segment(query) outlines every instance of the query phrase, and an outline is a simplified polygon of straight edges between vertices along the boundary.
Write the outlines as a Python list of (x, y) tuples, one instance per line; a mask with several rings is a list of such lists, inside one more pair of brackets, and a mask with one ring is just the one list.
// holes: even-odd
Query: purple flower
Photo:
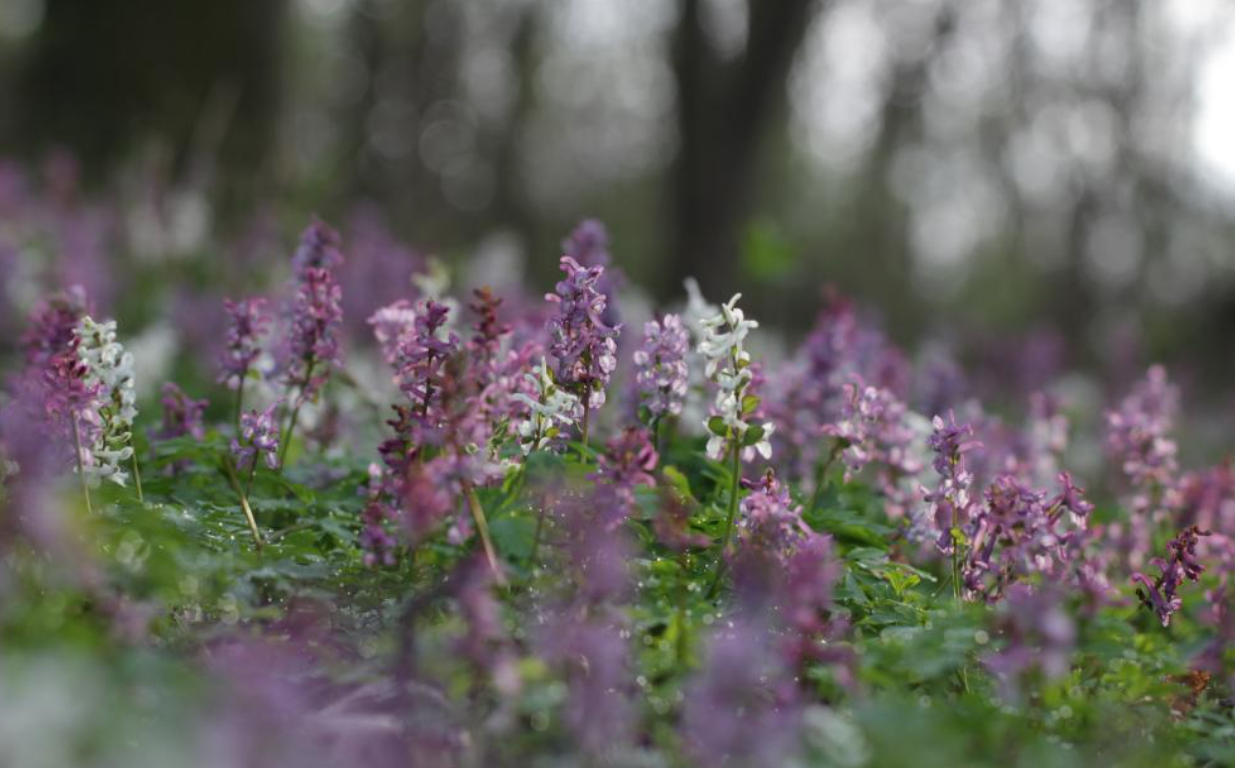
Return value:
[(689, 373), (686, 358), (689, 351), (689, 335), (679, 316), (667, 313), (660, 322), (650, 321), (644, 325), (643, 347), (634, 353), (634, 362), (638, 367), (636, 378), (641, 406), (645, 407), (653, 420), (680, 414), (687, 394)]
[(623, 287), (625, 280), (621, 272), (611, 266), (611, 255), (609, 249), (609, 235), (603, 223), (594, 219), (588, 219), (579, 223), (567, 238), (562, 241), (562, 253), (585, 267), (599, 267), (604, 269), (596, 285), (607, 301), (601, 316), (606, 325), (616, 326), (620, 320), (617, 303), (617, 292)]
[(170, 439), (188, 435), (199, 440), (204, 439), (205, 431), (203, 416), (209, 402), (205, 399), (197, 400), (190, 397), (174, 382), (166, 382), (162, 388), (161, 405), (164, 413), (161, 428), (154, 436), (159, 439)]
[(276, 401), (260, 413), (255, 410), (249, 410), (241, 415), (239, 436), (231, 440), (231, 451), (241, 469), (252, 469), (258, 457), (264, 455), (267, 466), (271, 469), (278, 469), (279, 427), (275, 413), (282, 401)]
[(651, 473), (655, 470), (658, 460), (657, 452), (651, 443), (649, 433), (641, 427), (629, 427), (609, 441), (605, 453), (598, 459), (598, 471), (590, 476), (606, 491), (605, 498), (598, 503), (608, 519), (609, 526), (615, 526), (625, 520), (635, 508), (635, 486), (642, 485), (650, 487), (655, 486), (655, 479)]
[(1178, 406), (1178, 389), (1169, 383), (1164, 367), (1156, 365), (1149, 369), (1147, 375), (1120, 404), (1119, 409), (1106, 412), (1107, 432), (1106, 441), (1108, 452), (1120, 468), (1134, 492), (1133, 511), (1139, 514), (1149, 512), (1175, 484), (1178, 467), (1176, 457), (1177, 445), (1169, 436)]
[(1164, 627), (1169, 626), (1171, 616), (1182, 607), (1182, 599), (1178, 595), (1178, 590), (1185, 580), (1196, 582), (1205, 569), (1196, 558), (1197, 539), (1211, 535), (1209, 531), (1203, 531), (1194, 525), (1183, 530), (1167, 544), (1168, 559), (1155, 558), (1150, 561), (1161, 573), (1153, 580), (1139, 572), (1132, 574), (1131, 581), (1140, 585), (1135, 591), (1142, 604), (1155, 612)]
[(897, 475), (914, 475), (921, 469), (910, 453), (910, 446), (916, 434), (905, 422), (906, 406), (888, 390), (864, 385), (861, 377), (855, 374), (852, 381), (845, 385), (841, 417), (837, 422), (826, 426), (823, 432), (840, 440), (844, 446), (842, 456), (847, 467), (846, 480), (850, 479), (864, 468), (868, 463), (875, 462), (893, 470)]
[(741, 501), (738, 528), (739, 541), (748, 554), (753, 553), (786, 561), (800, 543), (812, 536), (813, 532), (802, 518), (802, 507), (794, 504), (787, 488), (776, 479), (770, 468), (759, 482), (743, 481), (743, 485), (753, 490)]
[(27, 320), (27, 328), (20, 341), (27, 364), (35, 368), (41, 369), (48, 365), (54, 357), (63, 351), (74, 339), (75, 330), (81, 318), (92, 312), (84, 290), (81, 286), (74, 286), (69, 289), (52, 294), (38, 304)]
[(796, 701), (788, 670), (770, 642), (763, 618), (742, 616), (715, 632), (710, 639), (704, 664), (686, 686), (681, 726), (687, 752), (701, 765), (751, 768), (782, 765), (796, 744), (800, 721), (800, 705)]
[(583, 267), (570, 256), (562, 256), (560, 264), (567, 277), (556, 285), (555, 293), (546, 295), (546, 301), (558, 305), (558, 312), (548, 321), (547, 330), (551, 339), (550, 353), (555, 361), (554, 371), (556, 383), (581, 398), (593, 409), (605, 403), (605, 388), (616, 365), (616, 340), (620, 333), (620, 327), (610, 327), (602, 320), (607, 298), (597, 290), (597, 282), (604, 273), (604, 267)]
[(413, 410), (428, 424), (435, 424), (441, 417), (437, 407), (441, 400), (443, 367), (445, 362), (458, 348), (458, 338), (453, 333), (444, 339), (438, 337), (438, 332), (447, 321), (449, 307), (433, 300), (426, 300), (417, 305), (412, 335), (402, 334), (395, 352), (396, 384), (413, 405)]
[(226, 348), (219, 361), (221, 370), (218, 380), (233, 390), (239, 389), (248, 373), (261, 352), (261, 340), (270, 327), (271, 318), (266, 309), (266, 299), (258, 297), (234, 302), (224, 298), (224, 306), (228, 319), (228, 328), (226, 336)]
[(938, 550), (944, 554), (951, 554), (954, 546), (952, 531), (953, 527), (962, 527), (968, 522), (972, 504), (970, 493), (973, 477), (966, 469), (964, 455), (982, 446), (973, 437), (973, 429), (967, 424), (958, 426), (954, 414), (950, 412), (947, 422), (937, 415), (932, 421), (933, 431), (928, 440), (928, 445), (935, 455), (933, 466), (940, 479), (939, 484), (933, 489), (925, 489), (925, 500), (928, 504), (927, 517), (933, 525)]
[(341, 248), (341, 239), (337, 231), (315, 218), (302, 233), (300, 241), (292, 259), (293, 273), (299, 281), (306, 281), (310, 269), (322, 269), (333, 271), (343, 264), (344, 258)]
[(483, 377), (486, 384), (491, 376), (496, 365), (503, 338), (512, 332), (512, 327), (498, 319), (498, 309), (504, 301), (495, 295), (488, 286), (473, 290), (474, 302), (468, 306), (479, 318), (474, 327), (475, 332), (468, 345), (475, 363), (483, 372)]
[(410, 302), (405, 299), (401, 299), (377, 310), (367, 321), (372, 328), (374, 336), (378, 343), (384, 361), (391, 366), (396, 365), (400, 348), (414, 338), (416, 330), (416, 313)]
[(1014, 699), (1021, 679), (1031, 671), (1037, 670), (1049, 679), (1055, 679), (1067, 674), (1076, 633), (1075, 628), (1063, 605), (1064, 594), (1060, 590), (1049, 588), (1036, 590), (1027, 585), (1019, 584), (1011, 588), (1000, 615), (998, 636), (1004, 639), (1003, 648), (984, 657), (983, 664), (1000, 679), (1004, 698)]
[(289, 363), (285, 376), (286, 384), (300, 388), (299, 399), (313, 400), (329, 378), (331, 366), (338, 365), (338, 330), (343, 317), (340, 306), (341, 290), (330, 272), (326, 268), (307, 267), (303, 272), (291, 310), (291, 327), (288, 342)]

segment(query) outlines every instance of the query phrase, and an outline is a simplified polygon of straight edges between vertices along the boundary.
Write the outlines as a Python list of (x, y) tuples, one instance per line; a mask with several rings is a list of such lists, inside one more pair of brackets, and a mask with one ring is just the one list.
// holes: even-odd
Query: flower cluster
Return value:
[(86, 468), (87, 474), (93, 481), (108, 480), (122, 486), (128, 481), (128, 472), (121, 468), (121, 463), (129, 461), (133, 455), (133, 422), (137, 414), (133, 367), (133, 358), (116, 340), (116, 324), (114, 320), (99, 323), (88, 316), (81, 318), (77, 331), (78, 342), (77, 351), (80, 360), (88, 370), (87, 383), (97, 385), (99, 394), (98, 412), (99, 427), (90, 450), (92, 461)]
[(291, 310), (291, 330), (288, 342), (289, 363), (285, 376), (286, 385), (299, 389), (299, 401), (313, 401), (329, 377), (331, 368), (339, 364), (338, 330), (342, 321), (341, 290), (330, 271), (324, 268), (308, 267), (303, 272)]
[(653, 320), (645, 323), (642, 349), (635, 351), (633, 359), (637, 367), (636, 380), (640, 395), (640, 405), (647, 409), (650, 421), (656, 421), (668, 416), (678, 416), (681, 412), (688, 389), (689, 375), (687, 360), (689, 345), (689, 336), (679, 316), (667, 313), (659, 322)]
[(824, 433), (837, 439), (843, 447), (841, 455), (846, 465), (846, 478), (851, 479), (868, 464), (874, 462), (889, 468), (902, 475), (912, 475), (921, 470), (910, 450), (917, 434), (906, 423), (907, 407), (887, 389), (864, 385), (860, 376), (855, 375), (854, 380), (845, 385), (841, 417), (837, 422), (824, 427)]
[(549, 350), (554, 360), (554, 376), (557, 383), (580, 399), (586, 408), (595, 409), (605, 403), (605, 387), (617, 364), (617, 340), (621, 327), (609, 327), (602, 318), (608, 301), (596, 286), (604, 271), (603, 267), (583, 267), (570, 256), (562, 256), (560, 265), (567, 277), (556, 285), (555, 293), (546, 295), (546, 300), (557, 305), (557, 311), (546, 325), (551, 341)]
[(263, 457), (268, 467), (273, 470), (279, 468), (279, 425), (275, 413), (282, 402), (276, 401), (260, 412), (252, 409), (241, 415), (239, 435), (232, 439), (230, 446), (240, 468), (252, 471), (259, 457)]
[(747, 390), (752, 380), (751, 359), (744, 347), (745, 338), (759, 323), (747, 319), (737, 305), (741, 294), (736, 294), (713, 316), (702, 321), (704, 336), (696, 348), (706, 361), (705, 374), (717, 387), (712, 416), (705, 423), (710, 433), (707, 448), (708, 457), (718, 460), (729, 450), (741, 450), (750, 459), (755, 451), (766, 459), (771, 457), (772, 449), (769, 440), (773, 432), (773, 424), (752, 425), (746, 420), (759, 406), (758, 398), (747, 396)]
[(1146, 377), (1121, 403), (1118, 409), (1106, 412), (1107, 432), (1107, 449), (1125, 476), (1136, 495), (1132, 500), (1134, 512), (1149, 512), (1165, 493), (1172, 489), (1178, 471), (1176, 443), (1170, 436), (1178, 406), (1178, 390), (1169, 382), (1164, 367), (1152, 366)]
[(401, 299), (379, 309), (370, 316), (368, 322), (378, 343), (383, 360), (392, 367), (397, 365), (400, 350), (413, 342), (416, 331), (416, 313), (409, 300)]
[(220, 372), (218, 381), (233, 390), (239, 390), (262, 351), (262, 340), (269, 329), (272, 319), (267, 310), (267, 301), (263, 298), (257, 297), (238, 301), (224, 300), (224, 308), (229, 321), (225, 339), (226, 347), (219, 360)]
[(926, 518), (933, 526), (936, 546), (941, 553), (950, 554), (955, 550), (954, 531), (968, 523), (973, 501), (969, 492), (974, 478), (965, 468), (965, 454), (980, 447), (980, 443), (973, 439), (973, 429), (967, 424), (958, 426), (954, 413), (949, 413), (948, 422), (937, 415), (932, 421), (933, 431), (928, 440), (928, 445), (934, 454), (933, 467), (940, 480), (935, 488), (925, 490), (925, 500), (928, 505)]
[(1154, 611), (1164, 627), (1169, 626), (1171, 616), (1182, 607), (1182, 599), (1177, 592), (1185, 580), (1196, 582), (1205, 568), (1197, 559), (1197, 545), (1200, 537), (1211, 536), (1210, 532), (1200, 530), (1195, 524), (1183, 530), (1167, 544), (1167, 559), (1153, 558), (1150, 563), (1159, 569), (1160, 574), (1152, 580), (1141, 572), (1134, 573), (1130, 579), (1138, 585), (1136, 593), (1143, 606)]
[(590, 476), (607, 491), (606, 497), (599, 506), (614, 527), (627, 518), (635, 506), (635, 487), (641, 485), (650, 487), (655, 485), (655, 479), (652, 473), (656, 468), (659, 457), (651, 442), (649, 433), (641, 427), (629, 427), (609, 441), (606, 450), (599, 459), (597, 472)]
[(787, 487), (779, 481), (769, 469), (758, 482), (743, 481), (743, 485), (752, 491), (741, 501), (738, 528), (739, 540), (745, 548), (787, 561), (799, 544), (814, 535), (802, 517), (802, 506), (794, 504)]

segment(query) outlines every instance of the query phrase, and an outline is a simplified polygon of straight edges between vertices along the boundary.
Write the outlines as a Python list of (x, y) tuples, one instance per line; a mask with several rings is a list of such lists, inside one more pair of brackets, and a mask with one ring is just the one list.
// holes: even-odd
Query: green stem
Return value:
[(239, 498), (242, 509), (245, 516), (257, 550), (261, 551), (263, 547), (263, 542), (253, 513), (249, 503), (247, 495), (242, 489), (232, 466), (230, 458), (225, 457), (223, 461), (223, 467), (229, 481)]
[(247, 367), (238, 381), (234, 407), (234, 425), (237, 437), (240, 433), (240, 426), (243, 404), (244, 381), (247, 376)]
[(584, 404), (584, 411), (582, 423), (582, 433), (581, 438), (583, 451), (580, 458), (585, 462), (587, 461), (586, 450), (588, 446), (589, 436), (590, 406), (590, 393), (585, 391), (583, 406)]
[(70, 415), (74, 441), (76, 464), (88, 513), (93, 514), (93, 510), (92, 505), (88, 482), (84, 470), (84, 463), (82, 457), (82, 447), (76, 413)]
[(718, 588), (725, 569), (725, 556), (729, 549), (731, 543), (732, 531), (736, 517), (741, 477), (741, 449), (738, 441), (734, 439), (731, 448), (732, 476), (731, 489), (725, 527), (716, 570), (711, 584), (708, 590), (708, 597), (714, 596)]
[(132, 468), (134, 476), (137, 496), (139, 503), (144, 504), (144, 496), (140, 471), (136, 450), (135, 449), (131, 457)]
[(298, 418), (299, 411), (303, 403), (304, 395), (312, 379), (312, 375), (316, 360), (310, 359), (307, 363), (303, 382), (300, 386), (297, 397), (290, 413), (290, 417), (279, 447), (279, 458), (277, 472), (282, 473), (290, 443)]
[(496, 581), (501, 586), (506, 586), (507, 582), (500, 567), (490, 536), (486, 516), (472, 485), (465, 482), (462, 487), (473, 517), (487, 559)]
[(807, 510), (813, 510), (827, 486), (827, 473), (836, 459), (845, 448), (841, 441), (837, 441), (830, 452), (826, 461), (821, 464), (817, 473), (815, 485)]

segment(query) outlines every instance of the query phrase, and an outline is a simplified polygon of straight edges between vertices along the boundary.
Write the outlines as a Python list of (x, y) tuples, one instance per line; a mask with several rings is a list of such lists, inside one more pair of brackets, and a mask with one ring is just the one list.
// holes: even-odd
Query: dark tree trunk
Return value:
[(682, 0), (680, 16), (673, 43), (672, 64), (678, 93), (677, 120), (679, 146), (672, 171), (674, 219), (672, 223), (670, 247), (671, 280), (666, 289), (676, 293), (684, 278), (695, 275), (706, 293), (718, 297), (732, 289), (738, 253), (738, 241), (750, 209), (757, 157), (765, 130), (783, 104), (785, 79), (808, 26), (816, 0), (750, 1), (746, 48), (734, 61), (725, 61), (711, 44), (702, 25), (700, 0)]

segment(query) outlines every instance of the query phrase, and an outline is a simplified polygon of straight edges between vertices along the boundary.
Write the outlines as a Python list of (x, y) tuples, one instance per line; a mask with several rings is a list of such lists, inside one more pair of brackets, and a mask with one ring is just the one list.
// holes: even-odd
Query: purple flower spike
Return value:
[(41, 301), (27, 321), (27, 329), (21, 338), (21, 345), (28, 365), (39, 369), (45, 368), (51, 360), (72, 342), (75, 330), (82, 317), (92, 312), (84, 290), (81, 286), (74, 286), (66, 290), (58, 292)]
[(639, 390), (640, 402), (646, 408), (652, 419), (675, 416), (681, 413), (688, 389), (688, 368), (686, 360), (689, 349), (689, 335), (679, 316), (668, 313), (660, 322), (650, 321), (645, 324), (643, 347), (634, 353), (634, 361), (637, 366), (636, 381)]
[(442, 419), (437, 407), (443, 389), (440, 381), (444, 363), (458, 348), (459, 340), (454, 333), (445, 338), (439, 338), (438, 332), (446, 323), (449, 313), (449, 307), (432, 299), (417, 304), (412, 334), (402, 334), (395, 352), (396, 382), (400, 389), (412, 403), (417, 415), (429, 424), (436, 424)]
[(586, 401), (591, 408), (598, 408), (605, 403), (605, 388), (616, 365), (616, 341), (620, 333), (620, 327), (609, 327), (602, 318), (608, 301), (597, 288), (597, 283), (605, 271), (603, 267), (584, 268), (571, 256), (562, 256), (561, 267), (568, 277), (558, 283), (554, 294), (546, 294), (546, 301), (558, 305), (558, 312), (548, 321), (547, 330), (551, 339), (550, 353), (555, 361), (554, 371), (556, 383)]
[(1138, 586), (1136, 593), (1142, 604), (1155, 612), (1164, 627), (1169, 626), (1171, 616), (1182, 607), (1182, 598), (1178, 596), (1178, 590), (1185, 580), (1196, 582), (1205, 568), (1197, 561), (1196, 549), (1199, 538), (1211, 535), (1209, 531), (1203, 531), (1194, 525), (1183, 530), (1167, 544), (1168, 559), (1155, 558), (1150, 562), (1160, 570), (1160, 575), (1152, 580), (1141, 572), (1134, 573), (1131, 579)]
[(312, 401), (328, 379), (331, 367), (339, 364), (338, 332), (342, 321), (341, 290), (331, 273), (325, 268), (310, 267), (305, 270), (292, 307), (291, 318), (292, 326), (289, 341), (289, 366), (286, 373), (286, 384), (300, 388), (300, 399)]
[(252, 366), (261, 353), (261, 340), (270, 327), (271, 318), (266, 309), (267, 303), (264, 298), (258, 297), (238, 301), (224, 300), (224, 306), (229, 322), (226, 338), (226, 349), (218, 362), (221, 369), (218, 381), (233, 390), (239, 389)]
[(242, 469), (251, 470), (259, 455), (264, 455), (267, 466), (271, 469), (278, 469), (279, 427), (275, 413), (282, 401), (276, 401), (259, 414), (256, 410), (250, 410), (242, 414), (240, 422), (240, 436), (231, 440), (231, 451), (236, 458), (238, 466)]
[(188, 435), (199, 440), (205, 437), (205, 428), (203, 422), (203, 416), (208, 404), (207, 399), (197, 400), (190, 397), (174, 382), (168, 382), (163, 385), (161, 403), (163, 410), (163, 420), (161, 428), (155, 436), (160, 439), (169, 439)]
[(926, 491), (925, 498), (928, 504), (928, 516), (933, 522), (937, 548), (944, 554), (950, 554), (954, 546), (951, 528), (968, 523), (972, 504), (970, 493), (973, 477), (965, 468), (964, 455), (980, 447), (980, 443), (973, 439), (973, 430), (969, 424), (958, 425), (954, 413), (949, 412), (948, 422), (937, 415), (933, 420), (933, 431), (928, 440), (928, 445), (935, 455), (933, 466), (940, 479), (940, 483), (935, 489)]
[(341, 239), (337, 231), (318, 219), (314, 219), (301, 235), (301, 239), (292, 259), (294, 273), (298, 280), (305, 280), (309, 269), (317, 269), (334, 270), (343, 264), (344, 258), (341, 248)]

